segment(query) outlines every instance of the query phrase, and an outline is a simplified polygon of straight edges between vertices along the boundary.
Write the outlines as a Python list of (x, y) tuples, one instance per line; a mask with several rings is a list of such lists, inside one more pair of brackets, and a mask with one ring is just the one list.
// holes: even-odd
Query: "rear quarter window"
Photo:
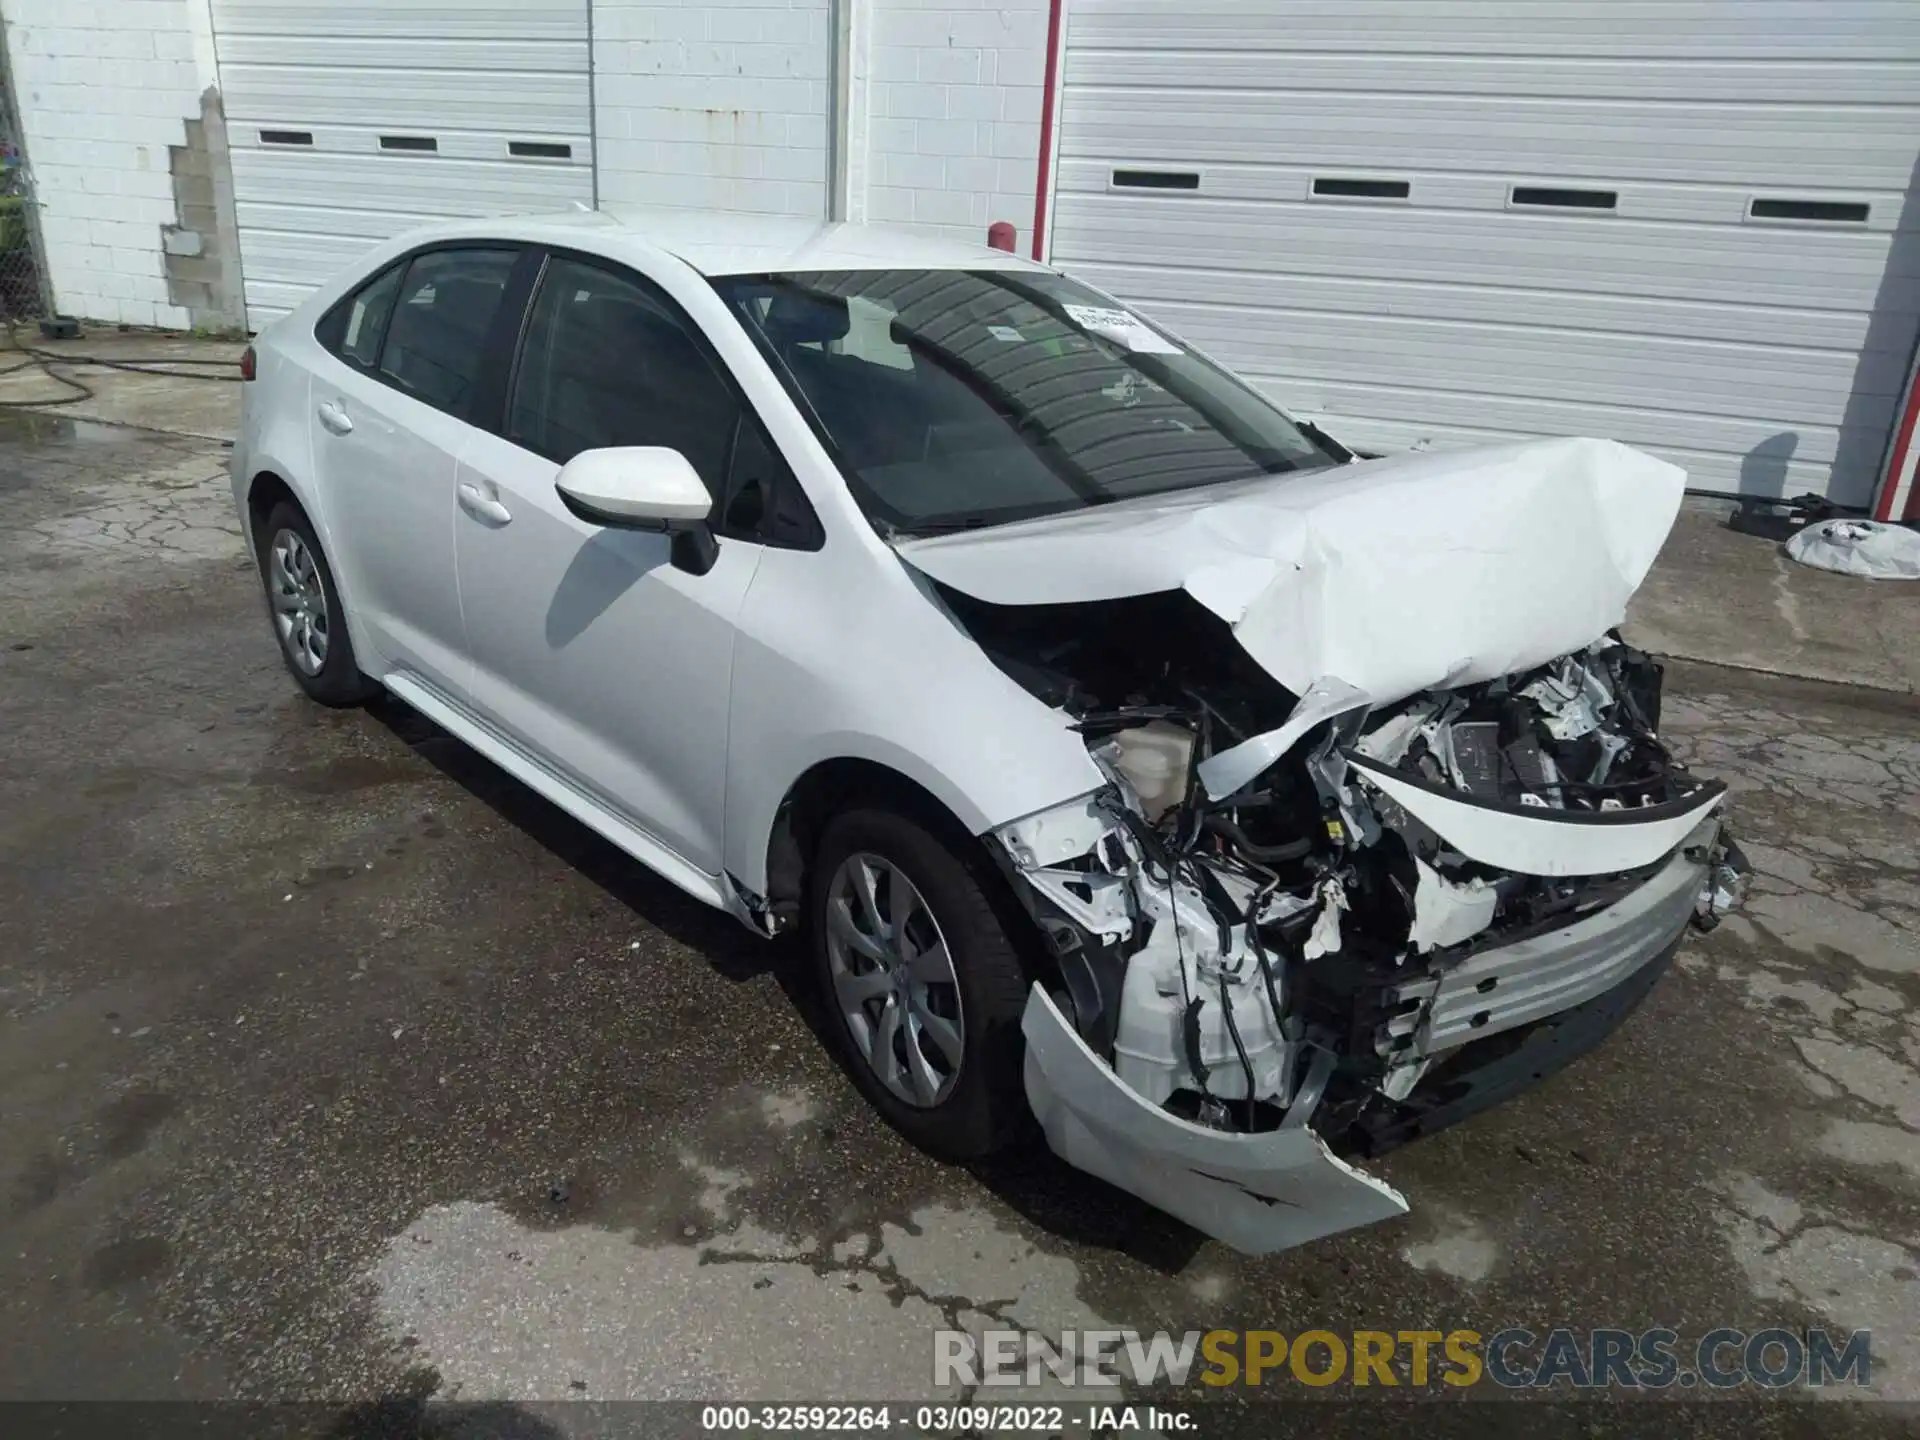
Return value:
[(330, 353), (362, 369), (372, 370), (376, 364), (405, 266), (403, 262), (388, 269), (333, 307), (316, 328), (316, 338)]

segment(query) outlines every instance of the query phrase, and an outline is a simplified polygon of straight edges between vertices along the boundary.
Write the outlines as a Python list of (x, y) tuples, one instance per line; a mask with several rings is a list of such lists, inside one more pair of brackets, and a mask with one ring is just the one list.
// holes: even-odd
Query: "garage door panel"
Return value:
[(1899, 0), (1117, 0), (1075, 0), (1069, 9), (1051, 255), (1255, 377), (1288, 403), (1367, 445), (1585, 433), (1611, 436), (1680, 458), (1703, 484), (1863, 497), (1873, 484), (1920, 319), (1920, 3)]
[[(312, 285), (316, 272), (323, 279), (353, 264), (371, 245), (422, 222), (418, 217), (395, 215), (384, 234), (349, 234), (330, 232), (327, 228), (254, 230), (248, 255), (247, 280), (282, 285)], [(318, 228), (350, 218), (351, 212), (314, 211), (298, 215), (297, 219)]]
[[(587, 137), (560, 132), (544, 132), (530, 128), (509, 132), (465, 131), (442, 128), (429, 133), (435, 144), (432, 155), (441, 161), (512, 162), (512, 168), (529, 170), (554, 169), (590, 171), (593, 148)], [(312, 145), (296, 147), (262, 140), (277, 130), (285, 130), (293, 122), (277, 119), (264, 119), (229, 128), (231, 149), (280, 156), (305, 156), (310, 163), (315, 155), (382, 157), (404, 160), (420, 158), (408, 152), (390, 150), (381, 145), (383, 136), (397, 133), (412, 136), (425, 134), (424, 127), (395, 125), (377, 129), (316, 124), (301, 132), (312, 136)], [(561, 146), (567, 153), (560, 159), (520, 159), (514, 155), (512, 147), (530, 142)]]
[[(1412, 391), (1385, 385), (1329, 381), (1319, 377), (1285, 374), (1248, 377), (1292, 412), (1339, 418), (1332, 428), (1344, 436), (1355, 421), (1388, 421), (1414, 429), (1417, 439), (1434, 427), (1534, 436), (1596, 434), (1644, 447), (1667, 445), (1738, 461), (1759, 452), (1762, 464), (1788, 451), (1784, 437), (1791, 435), (1793, 459), (1816, 465), (1833, 463), (1842, 450), (1846, 427), (1780, 423), (1769, 420), (1680, 413), (1667, 409), (1596, 404), (1569, 397), (1547, 400), (1452, 389)], [(1868, 429), (1881, 411), (1866, 417)]]
[(470, 0), (389, 0), (385, 3), (342, 3), (338, 0), (212, 0), (212, 16), (217, 43), (224, 45), (227, 36), (266, 37), (313, 37), (318, 36), (445, 39), (544, 40), (583, 40), (587, 34), (585, 8), (581, 0), (518, 0), (514, 3), (474, 3)]
[[(1532, 288), (1740, 303), (1763, 297), (1770, 306), (1868, 310), (1888, 282), (1890, 303), (1915, 309), (1916, 275), (1888, 273), (1890, 237), (1867, 233), (1790, 232), (1763, 226), (1672, 226), (1608, 218), (1394, 210), (1383, 215), (1366, 206), (1280, 205), (1062, 193), (1057, 199), (1054, 257), (1070, 268), (1079, 261), (1252, 271), (1264, 269), (1339, 277), (1465, 283), (1501, 283)], [(1920, 263), (1920, 256), (1901, 255), (1901, 265)]]
[(545, 40), (511, 39), (456, 40), (407, 36), (343, 36), (256, 34), (222, 36), (219, 47), (223, 65), (259, 65), (314, 67), (492, 71), (522, 70), (584, 75), (588, 70), (589, 48), (585, 38)]
[(586, 137), (591, 127), (587, 91), (579, 75), (415, 70), (398, 75), (383, 69), (342, 70), (278, 66), (232, 65), (221, 68), (229, 117), (235, 121), (308, 122), (315, 124), (362, 124), (376, 116), (381, 128), (407, 128), (429, 136), (444, 129), (501, 130)]
[(236, 192), (272, 193), (276, 203), (416, 215), (425, 213), (437, 218), (467, 218), (546, 206), (563, 210), (571, 198), (591, 199), (591, 176), (584, 171), (526, 169), (426, 155), (390, 154), (329, 156), (325, 168), (305, 164), (311, 156), (237, 150), (232, 154)]
[(1414, 388), (1449, 388), (1469, 373), (1478, 387), (1508, 395), (1548, 399), (1575, 392), (1594, 403), (1801, 422), (1832, 413), (1853, 395), (1885, 397), (1889, 406), (1904, 384), (1907, 356), (1883, 353), (1862, 359), (1846, 352), (1800, 350), (1527, 327), (1403, 319), (1399, 317), (1280, 312), (1162, 303), (1150, 313), (1229, 365), (1246, 373), (1305, 372), (1336, 381), (1389, 382)]
[[(1740, 455), (1695, 451), (1662, 443), (1646, 443), (1643, 449), (1686, 470), (1690, 488), (1729, 493), (1745, 488), (1790, 496), (1824, 490), (1829, 463), (1780, 457), (1780, 453), (1763, 452), (1750, 459)], [(1391, 452), (1425, 441), (1435, 447), (1496, 444), (1543, 437), (1536, 433), (1412, 422), (1361, 416), (1338, 416), (1301, 412), (1325, 425), (1342, 440), (1368, 451)]]
[[(432, 220), (563, 209), (594, 198), (589, 58), (587, 0), (519, 0), (512, 6), (457, 0), (387, 0), (379, 6), (282, 0), (215, 0), (214, 19), (229, 127), (235, 205), (250, 318), (256, 326), (379, 240)], [(415, 149), (390, 145), (390, 137), (405, 137)]]
[(1245, 43), (1222, 49), (1077, 49), (1069, 54), (1064, 79), (1072, 86), (1184, 90), (1257, 90), (1274, 84), (1276, 70), (1284, 71), (1287, 87), (1298, 91), (1510, 96), (1730, 102), (1746, 105), (1795, 101), (1826, 105), (1843, 97), (1851, 103), (1914, 104), (1912, 73), (1907, 65), (1877, 61), (1778, 60), (1764, 64), (1688, 59), (1554, 59), (1532, 56), (1408, 54), (1382, 56), (1368, 35), (1368, 53), (1306, 53)]
[(391, 210), (359, 210), (330, 206), (308, 206), (238, 202), (236, 207), (242, 228), (261, 237), (269, 247), (282, 236), (316, 236), (335, 240), (358, 251), (411, 227), (429, 223), (438, 217), (426, 213)]
[[(1540, 173), (1483, 174), (1406, 170), (1382, 162), (1364, 166), (1233, 164), (1165, 158), (1157, 152), (1112, 159), (1063, 158), (1057, 173), (1060, 193), (1124, 196), (1144, 202), (1194, 204), (1215, 199), (1313, 203), (1316, 209), (1359, 214), (1369, 223), (1390, 224), (1383, 212), (1450, 210), (1506, 211), (1514, 185), (1564, 186), (1567, 177)], [(1891, 233), (1901, 227), (1920, 228), (1920, 214), (1907, 216), (1905, 190), (1762, 185), (1745, 186), (1653, 181), (1612, 176), (1578, 182), (1613, 193), (1616, 206), (1598, 215), (1515, 209), (1515, 218), (1571, 219), (1603, 224), (1632, 219), (1739, 225), (1779, 233), (1780, 224), (1748, 220), (1749, 204), (1756, 198), (1824, 199), (1866, 205), (1865, 219), (1832, 228), (1832, 233)], [(1404, 198), (1367, 200), (1314, 195), (1314, 181), (1322, 179), (1402, 182), (1408, 187)], [(1183, 173), (1193, 176), (1195, 189), (1152, 197), (1115, 179), (1141, 170)]]
[(256, 331), (290, 311), (305, 299), (311, 288), (308, 284), (293, 285), (256, 279), (249, 275), (244, 282), (244, 298), (252, 328)]
[(1384, 159), (1405, 169), (1708, 181), (1745, 185), (1904, 188), (1911, 178), (1920, 107), (1754, 107), (1493, 97), (1193, 90), (1092, 87), (1078, 89), (1063, 115), (1060, 146), (1062, 157), (1120, 159), (1152, 155), (1195, 161), (1261, 162), (1325, 167), (1378, 166)]
[[(1525, 326), (1545, 321), (1560, 327), (1646, 336), (1769, 344), (1777, 342), (1856, 353), (1868, 344), (1892, 343), (1892, 326), (1873, 327), (1860, 312), (1789, 309), (1483, 285), (1429, 284), (1411, 281), (1354, 279), (1292, 273), (1187, 269), (1173, 266), (1122, 266), (1078, 263), (1075, 275), (1112, 293), (1124, 292), (1150, 313), (1160, 313), (1163, 302), (1215, 303), (1271, 311), (1318, 311), (1357, 316), (1393, 316)], [(1905, 319), (1910, 326), (1920, 315), (1920, 283), (1916, 285)]]
[(1074, 43), (1091, 48), (1134, 47), (1162, 50), (1189, 48), (1236, 49), (1263, 35), (1299, 51), (1500, 54), (1640, 59), (1713, 57), (1746, 60), (1920, 60), (1920, 18), (1907, 0), (1608, 0), (1590, 5), (1554, 0), (1369, 0), (1362, 7), (1347, 3), (1300, 4), (1298, 0), (1206, 0), (1170, 5), (1161, 0), (1074, 0), (1071, 11)]

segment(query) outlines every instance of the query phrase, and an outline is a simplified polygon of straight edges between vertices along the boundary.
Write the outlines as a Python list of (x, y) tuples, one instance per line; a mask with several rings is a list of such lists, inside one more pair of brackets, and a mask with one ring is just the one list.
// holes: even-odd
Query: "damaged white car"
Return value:
[(1738, 900), (1745, 866), (1725, 833), (1721, 785), (1688, 773), (1660, 744), (1660, 668), (1614, 631), (1678, 510), (1683, 473), (1620, 445), (1583, 439), (1363, 460), (1098, 291), (1002, 253), (856, 227), (690, 215), (638, 219), (597, 215), (457, 225), (396, 240), (260, 336), (233, 476), (287, 668), (312, 697), (335, 704), (389, 689), (680, 887), (767, 935), (801, 929), (850, 1073), (893, 1124), (940, 1154), (977, 1156), (1041, 1126), (1057, 1153), (1246, 1252), (1274, 1251), (1406, 1209), (1357, 1162), (1493, 1104), (1597, 1043), (1657, 980), (1690, 919), (1710, 921)]

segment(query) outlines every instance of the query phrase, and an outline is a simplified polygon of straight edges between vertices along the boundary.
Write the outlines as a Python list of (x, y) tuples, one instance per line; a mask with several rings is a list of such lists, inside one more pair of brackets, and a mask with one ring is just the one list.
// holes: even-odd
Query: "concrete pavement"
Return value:
[(1788, 558), (1782, 545), (1727, 528), (1725, 504), (1690, 501), (1683, 509), (1650, 576), (1632, 601), (1625, 633), (1633, 643), (1661, 655), (1775, 674), (1920, 694), (1920, 582), (1865, 580), (1810, 568)]

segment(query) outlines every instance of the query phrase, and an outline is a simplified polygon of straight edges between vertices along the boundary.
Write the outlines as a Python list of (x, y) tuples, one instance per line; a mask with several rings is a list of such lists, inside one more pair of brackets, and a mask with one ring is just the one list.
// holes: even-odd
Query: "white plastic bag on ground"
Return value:
[(1819, 568), (1868, 578), (1885, 579), (1920, 579), (1920, 532), (1869, 520), (1828, 520), (1807, 526), (1787, 541), (1787, 553), (1796, 561)]

